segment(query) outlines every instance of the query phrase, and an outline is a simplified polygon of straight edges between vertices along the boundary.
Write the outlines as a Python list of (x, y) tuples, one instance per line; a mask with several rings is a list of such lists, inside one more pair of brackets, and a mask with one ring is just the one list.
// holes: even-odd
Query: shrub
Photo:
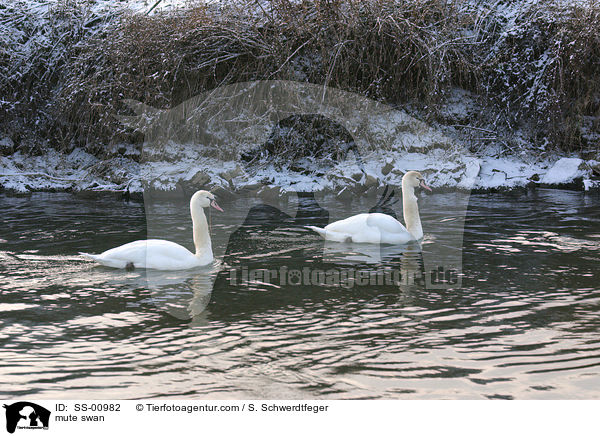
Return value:
[(1, 130), (16, 132), (24, 125), (57, 147), (80, 145), (97, 154), (113, 142), (140, 142), (143, 136), (120, 125), (114, 115), (127, 113), (122, 99), (135, 99), (158, 108), (169, 108), (201, 92), (240, 81), (274, 79), (306, 81), (357, 92), (383, 102), (400, 105), (408, 103), (434, 119), (450, 89), (460, 87), (478, 95), (485, 109), (473, 123), (491, 123), (500, 130), (526, 126), (533, 140), (546, 141), (565, 150), (579, 150), (594, 133), (582, 131), (583, 120), (592, 120), (591, 127), (598, 134), (600, 66), (600, 9), (593, 1), (586, 4), (549, 1), (513, 2), (422, 0), (324, 0), (302, 1), (272, 0), (266, 10), (256, 2), (211, 4), (197, 3), (183, 9), (146, 15), (116, 8), (101, 10), (65, 0), (50, 8), (47, 0), (32, 3), (16, 2), (13, 7), (0, 3), (0, 39), (4, 47), (0, 53)]

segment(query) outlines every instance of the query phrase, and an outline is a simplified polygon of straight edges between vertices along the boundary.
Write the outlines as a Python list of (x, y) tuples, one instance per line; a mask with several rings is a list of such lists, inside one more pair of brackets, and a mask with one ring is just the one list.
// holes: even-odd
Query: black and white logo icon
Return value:
[(22, 401), (7, 405), (2, 406), (6, 409), (6, 428), (9, 433), (14, 433), (16, 429), (48, 429), (51, 412), (43, 407), (31, 402)]

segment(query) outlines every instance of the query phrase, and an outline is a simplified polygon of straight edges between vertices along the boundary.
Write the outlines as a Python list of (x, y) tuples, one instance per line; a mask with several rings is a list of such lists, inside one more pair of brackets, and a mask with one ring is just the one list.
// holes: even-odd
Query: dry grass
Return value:
[[(552, 1), (540, 1), (525, 9), (507, 34), (505, 18), (495, 9), (487, 10), (484, 1), (480, 5), (440, 0), (320, 0), (297, 2), (272, 0), (270, 10), (261, 10), (255, 2), (226, 4), (218, 9), (201, 4), (179, 12), (149, 16), (118, 13), (109, 16), (110, 24), (94, 21), (72, 2), (65, 2), (49, 20), (55, 24), (48, 47), (40, 47), (32, 68), (24, 68), (17, 79), (7, 73), (11, 55), (0, 53), (0, 91), (6, 92), (12, 105), (4, 104), (5, 130), (14, 130), (18, 120), (28, 120), (32, 129), (42, 125), (44, 134), (54, 146), (69, 147), (81, 145), (99, 154), (105, 145), (114, 142), (139, 142), (143, 138), (120, 125), (113, 115), (126, 112), (122, 99), (134, 99), (159, 108), (170, 108), (195, 95), (221, 85), (250, 80), (277, 79), (306, 81), (353, 91), (394, 105), (417, 101), (426, 114), (434, 117), (447, 92), (456, 86), (480, 95), (499, 127), (529, 126), (533, 137), (568, 151), (588, 145), (581, 131), (583, 117), (598, 119), (600, 105), (600, 9), (593, 2), (586, 6), (558, 6)], [(41, 113), (44, 123), (32, 121)]]
[(479, 92), (489, 98), (504, 116), (504, 121), (510, 126), (516, 126), (523, 122), (529, 123), (540, 140), (548, 140), (553, 146), (566, 150), (575, 150), (587, 146), (598, 146), (598, 144), (588, 144), (581, 130), (583, 117), (600, 118), (600, 8), (597, 3), (566, 5), (549, 1), (527, 7), (518, 18), (510, 33), (500, 36), (491, 31), (487, 37), (486, 46), (492, 47), (481, 54), (482, 60), (479, 74), (483, 83)]

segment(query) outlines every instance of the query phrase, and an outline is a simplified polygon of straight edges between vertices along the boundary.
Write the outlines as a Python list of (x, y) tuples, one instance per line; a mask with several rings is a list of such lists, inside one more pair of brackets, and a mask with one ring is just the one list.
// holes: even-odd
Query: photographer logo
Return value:
[(8, 405), (4, 405), (6, 416), (6, 429), (10, 434), (14, 433), (16, 429), (25, 429), (29, 430), (38, 429), (48, 429), (51, 412), (45, 408), (34, 403), (25, 401), (21, 401)]

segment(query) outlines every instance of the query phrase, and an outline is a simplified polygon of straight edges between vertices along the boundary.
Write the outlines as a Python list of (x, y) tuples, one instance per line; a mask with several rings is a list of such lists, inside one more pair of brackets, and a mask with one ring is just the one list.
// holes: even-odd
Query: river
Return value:
[[(46, 399), (125, 399), (163, 397), (221, 399), (371, 399), (600, 398), (600, 199), (597, 194), (543, 188), (527, 192), (471, 194), (464, 223), (442, 192), (421, 198), (424, 235), (422, 244), (376, 248), (346, 244), (327, 244), (301, 225), (327, 223), (327, 216), (346, 216), (369, 207), (358, 200), (346, 207), (330, 201), (325, 209), (312, 199), (288, 199), (283, 207), (258, 207), (250, 197), (220, 202), (226, 213), (210, 215), (216, 264), (206, 269), (178, 272), (112, 270), (82, 259), (80, 251), (96, 253), (133, 240), (157, 236), (174, 240), (192, 248), (190, 210), (185, 202), (162, 201), (152, 205), (105, 196), (86, 198), (66, 193), (35, 193), (25, 198), (0, 195), (2, 226), (0, 233), (0, 391), (4, 397)], [(452, 256), (452, 276), (444, 286), (435, 286), (423, 278), (437, 270), (446, 255)]]

